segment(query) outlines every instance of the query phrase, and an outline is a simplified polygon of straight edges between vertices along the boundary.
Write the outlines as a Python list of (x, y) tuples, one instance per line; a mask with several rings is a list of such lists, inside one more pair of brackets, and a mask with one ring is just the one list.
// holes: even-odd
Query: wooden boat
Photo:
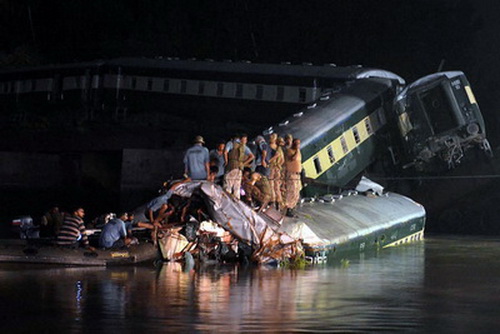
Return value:
[(158, 248), (151, 242), (142, 241), (140, 244), (132, 245), (126, 249), (114, 250), (106, 250), (98, 249), (91, 251), (82, 248), (78, 249), (71, 249), (54, 246), (31, 240), (4, 239), (0, 241), (0, 262), (52, 264), (78, 266), (102, 266), (125, 265), (130, 265), (148, 261), (154, 262), (158, 255)]

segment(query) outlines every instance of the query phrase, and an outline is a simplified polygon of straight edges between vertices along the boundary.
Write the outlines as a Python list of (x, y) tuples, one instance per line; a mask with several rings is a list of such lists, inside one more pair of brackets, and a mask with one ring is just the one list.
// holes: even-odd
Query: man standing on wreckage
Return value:
[(196, 136), (193, 142), (193, 146), (188, 149), (185, 154), (183, 161), (185, 166), (185, 170), (184, 170), (186, 178), (188, 177), (192, 180), (206, 180), (210, 173), (209, 167), (209, 152), (207, 148), (203, 146), (204, 140), (202, 136)]

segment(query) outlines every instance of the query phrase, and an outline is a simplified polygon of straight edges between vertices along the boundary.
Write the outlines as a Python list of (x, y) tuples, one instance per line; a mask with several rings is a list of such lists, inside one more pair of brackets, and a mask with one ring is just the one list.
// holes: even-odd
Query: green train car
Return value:
[(485, 124), (469, 84), (464, 74), (458, 71), (438, 73), (423, 78), (403, 89), (397, 80), (381, 77), (369, 77), (347, 82), (336, 91), (326, 92), (313, 104), (283, 121), (278, 125), (266, 130), (266, 133), (276, 132), (282, 135), (288, 134), (301, 139), (302, 162), (305, 180), (309, 185), (304, 191), (308, 197), (330, 191), (334, 187), (342, 188), (375, 161), (392, 164), (397, 169), (416, 168), (418, 172), (436, 172), (456, 167), (469, 149), (476, 147), (491, 156), (491, 150), (486, 137)]

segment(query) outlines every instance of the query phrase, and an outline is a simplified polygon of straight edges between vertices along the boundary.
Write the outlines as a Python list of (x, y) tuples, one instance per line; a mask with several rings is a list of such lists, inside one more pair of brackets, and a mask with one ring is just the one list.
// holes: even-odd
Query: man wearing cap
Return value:
[(190, 179), (195, 180), (206, 180), (209, 173), (209, 152), (207, 148), (202, 145), (205, 143), (202, 136), (196, 136), (194, 140), (194, 145), (186, 151), (184, 158), (185, 173)]

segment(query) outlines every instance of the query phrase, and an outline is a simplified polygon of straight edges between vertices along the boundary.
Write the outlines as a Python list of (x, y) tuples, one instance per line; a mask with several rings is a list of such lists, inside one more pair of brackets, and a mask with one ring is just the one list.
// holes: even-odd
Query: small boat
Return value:
[(78, 266), (100, 266), (129, 265), (149, 261), (153, 262), (158, 257), (158, 248), (151, 242), (143, 241), (139, 244), (131, 246), (125, 249), (113, 250), (108, 250), (96, 249), (94, 252), (84, 248), (72, 249), (54, 246), (35, 240), (4, 239), (0, 241), (0, 262), (51, 264)]

